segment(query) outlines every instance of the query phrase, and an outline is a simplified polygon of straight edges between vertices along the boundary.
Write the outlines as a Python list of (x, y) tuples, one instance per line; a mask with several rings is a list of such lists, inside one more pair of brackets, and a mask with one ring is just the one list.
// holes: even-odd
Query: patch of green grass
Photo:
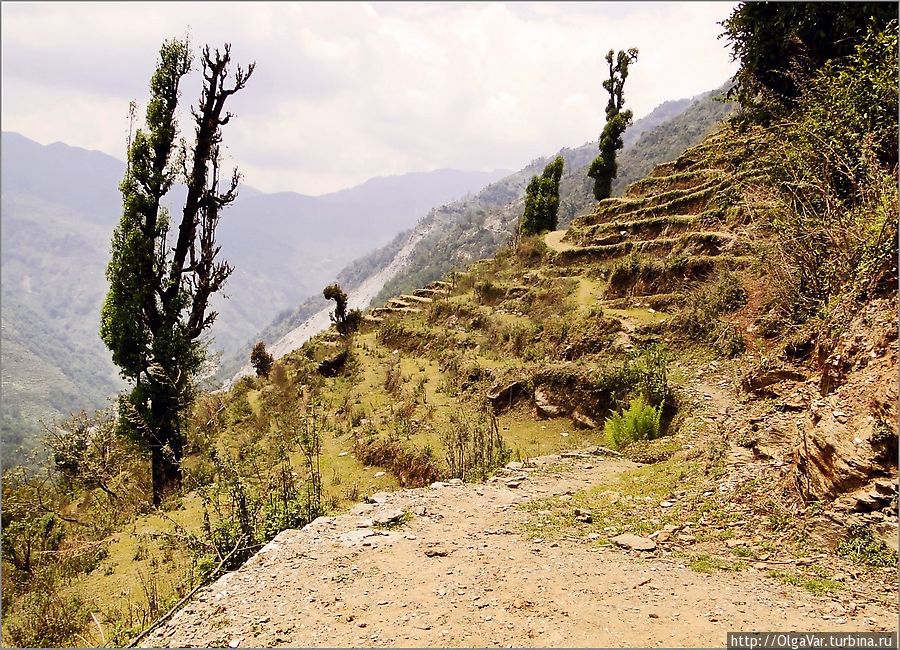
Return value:
[[(523, 528), (527, 537), (555, 538), (564, 534), (584, 536), (591, 534), (601, 534), (601, 540), (621, 533), (650, 534), (669, 524), (685, 524), (689, 518), (680, 501), (670, 508), (659, 508), (659, 502), (668, 497), (677, 489), (683, 489), (700, 477), (700, 468), (696, 462), (674, 458), (662, 462), (624, 471), (614, 480), (604, 482), (589, 490), (577, 493), (567, 500), (556, 498), (542, 499), (523, 504), (522, 509), (531, 515)], [(593, 522), (589, 524), (576, 522), (574, 513), (575, 507), (591, 511)]]
[(769, 576), (780, 580), (786, 584), (801, 587), (813, 595), (824, 596), (828, 596), (841, 591), (844, 587), (841, 583), (830, 579), (819, 576), (809, 576), (797, 574), (787, 571), (774, 570), (768, 573)]
[(731, 562), (722, 558), (711, 556), (704, 554), (697, 554), (691, 556), (688, 560), (688, 565), (694, 572), (710, 574), (720, 571), (738, 571), (744, 568), (743, 564), (739, 562)]
[(898, 555), (882, 541), (875, 538), (870, 529), (865, 526), (856, 526), (851, 528), (849, 537), (838, 545), (837, 554), (859, 564), (872, 567), (897, 567), (898, 561)]
[(731, 553), (736, 556), (742, 558), (748, 558), (753, 556), (753, 551), (746, 546), (737, 546), (730, 549)]

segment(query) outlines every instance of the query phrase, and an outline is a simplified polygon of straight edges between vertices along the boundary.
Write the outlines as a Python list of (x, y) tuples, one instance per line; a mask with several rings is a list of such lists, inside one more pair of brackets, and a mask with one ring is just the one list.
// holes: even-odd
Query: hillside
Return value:
[[(887, 11), (880, 27), (858, 6), (818, 5), (827, 19), (858, 12), (869, 27), (840, 23), (852, 46), (820, 66), (803, 69), (807, 57), (780, 62), (798, 85), (775, 101), (755, 85), (744, 60), (739, 112), (611, 197), (576, 209), (556, 230), (526, 236), (472, 262), (488, 225), (497, 237), (514, 220), (518, 174), (486, 189), (503, 206), (480, 215), (463, 211), (478, 199), (447, 205), (395, 243), (399, 253), (373, 256), (348, 305), (373, 304), (362, 314), (347, 313), (341, 297), (273, 346), (280, 356), (219, 391), (199, 393), (185, 414), (181, 485), (153, 508), (149, 462), (134, 441), (120, 436), (115, 412), (73, 419), (47, 445), (44, 472), (7, 471), (3, 477), (3, 640), (11, 645), (251, 646), (722, 646), (728, 632), (789, 630), (896, 633), (898, 582), (898, 264), (897, 25)], [(734, 38), (789, 26), (795, 6), (742, 3), (725, 23)], [(456, 261), (441, 275), (376, 300), (388, 281), (414, 268), (436, 274), (443, 258)], [(827, 52), (835, 43), (816, 30), (806, 36)], [(571, 177), (567, 197), (583, 182)], [(661, 152), (673, 140), (653, 140)]]
[[(122, 385), (97, 332), (100, 306), (107, 287), (104, 275), (112, 230), (118, 222), (121, 198), (118, 191), (124, 164), (104, 154), (56, 143), (44, 147), (18, 134), (4, 132), (2, 166), (3, 382), (2, 433), (4, 458), (23, 458), (15, 450), (40, 432), (39, 419), (51, 420), (81, 409), (100, 408)], [(317, 290), (345, 264), (408, 227), (430, 207), (477, 190), (505, 172), (474, 173), (446, 170), (372, 179), (359, 186), (315, 198), (293, 193), (265, 194), (248, 186), (223, 220), (219, 235), (223, 256), (236, 267), (224, 291), (228, 299), (218, 295), (213, 304), (220, 314), (210, 333), (212, 350), (229, 354), (246, 354), (251, 336), (276, 316), (280, 305), (295, 304)]]
[[(496, 253), (510, 238), (521, 213), (524, 188), (531, 176), (541, 171), (548, 158), (539, 158), (518, 172), (492, 184), (473, 197), (434, 209), (408, 233), (399, 235), (388, 245), (353, 262), (336, 276), (349, 295), (353, 306), (362, 308), (383, 303), (390, 297), (437, 279), (451, 270)], [(718, 99), (723, 92), (722, 88), (692, 98), (666, 102), (636, 122), (625, 134), (625, 147), (620, 157), (619, 175), (614, 184), (614, 193), (620, 193), (627, 182), (644, 174), (653, 164), (674, 158), (726, 116), (732, 107)], [(258, 336), (281, 354), (302, 344), (306, 338), (328, 325), (327, 305), (321, 296), (314, 295), (293, 310), (284, 312)], [(594, 202), (586, 169), (596, 154), (596, 143), (588, 143), (574, 149), (561, 149), (566, 163), (561, 189), (560, 223), (565, 224)], [(245, 356), (224, 359), (220, 378), (226, 379), (239, 370), (245, 374), (249, 371)]]

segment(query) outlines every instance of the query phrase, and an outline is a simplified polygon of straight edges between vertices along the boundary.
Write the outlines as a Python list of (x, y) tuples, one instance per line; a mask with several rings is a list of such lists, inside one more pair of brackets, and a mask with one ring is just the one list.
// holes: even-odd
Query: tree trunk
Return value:
[(157, 412), (165, 414), (158, 420), (159, 423), (155, 441), (151, 444), (151, 469), (153, 506), (159, 506), (163, 499), (175, 493), (180, 492), (182, 484), (182, 467), (184, 444), (183, 436), (178, 425), (178, 414), (171, 409), (163, 407)]

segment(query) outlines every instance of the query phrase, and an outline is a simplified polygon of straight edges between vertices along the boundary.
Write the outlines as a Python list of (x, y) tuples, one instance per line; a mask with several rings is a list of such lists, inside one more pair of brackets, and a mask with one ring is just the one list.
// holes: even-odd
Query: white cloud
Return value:
[[(246, 90), (234, 97), (231, 107), (238, 117), (226, 127), (225, 143), (250, 184), (269, 191), (288, 190), (317, 194), (352, 185), (373, 176), (444, 167), (467, 169), (519, 168), (531, 159), (596, 138), (603, 125), (605, 51), (636, 46), (641, 52), (626, 85), (626, 102), (638, 118), (665, 100), (694, 95), (723, 83), (735, 70), (715, 24), (730, 14), (732, 3), (565, 3), (561, 4), (437, 3), (3, 3), (2, 8), (3, 127), (43, 142), (58, 140), (123, 157), (128, 100), (146, 101), (146, 88), (161, 40), (190, 31), (194, 44), (231, 42), (236, 61), (257, 60), (257, 70)], [(199, 78), (194, 74), (185, 84), (184, 104), (199, 95)]]

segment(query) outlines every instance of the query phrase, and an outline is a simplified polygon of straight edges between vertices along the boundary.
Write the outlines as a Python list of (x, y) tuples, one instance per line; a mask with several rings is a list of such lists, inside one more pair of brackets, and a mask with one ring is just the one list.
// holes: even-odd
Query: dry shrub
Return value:
[(430, 447), (418, 448), (406, 445), (396, 438), (385, 438), (373, 436), (363, 440), (357, 439), (354, 445), (354, 452), (358, 461), (366, 465), (385, 468), (398, 477), (401, 485), (405, 487), (422, 487), (441, 479), (444, 475), (444, 471)]

